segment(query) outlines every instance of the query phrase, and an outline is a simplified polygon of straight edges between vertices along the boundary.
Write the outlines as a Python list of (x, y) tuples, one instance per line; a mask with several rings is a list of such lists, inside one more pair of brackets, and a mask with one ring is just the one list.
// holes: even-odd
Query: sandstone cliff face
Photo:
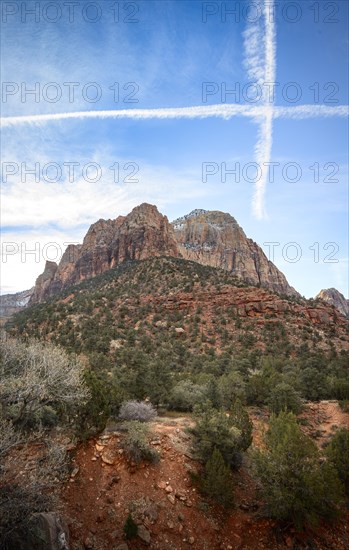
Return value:
[(38, 277), (30, 304), (40, 302), (56, 294), (66, 287), (86, 279), (91, 278), (127, 260), (139, 260), (159, 256), (179, 256), (178, 247), (173, 230), (166, 217), (159, 213), (155, 205), (143, 204), (133, 209), (125, 218), (121, 216), (114, 220), (99, 220), (90, 227), (85, 237), (82, 245), (70, 245), (65, 252), (58, 266), (53, 262), (47, 262), (44, 273)]
[(49, 297), (53, 294), (52, 289), (52, 284), (54, 280), (54, 277), (57, 271), (58, 267), (57, 263), (50, 261), (46, 261), (44, 272), (36, 279), (34, 290), (31, 296), (29, 303), (30, 304), (43, 301)]
[(267, 257), (259, 246), (253, 241), (247, 238), (244, 232), (233, 217), (229, 214), (217, 211), (195, 210), (188, 215), (172, 222), (181, 254), (184, 258), (215, 267), (219, 267), (229, 271), (234, 275), (253, 285), (260, 285), (275, 292), (291, 296), (299, 296), (296, 290), (289, 285), (285, 277)]
[(182, 257), (206, 265), (222, 268), (252, 285), (259, 285), (275, 292), (291, 296), (300, 296), (288, 283), (285, 277), (267, 257), (257, 244), (246, 236), (242, 229), (231, 215), (216, 211), (196, 210), (170, 224), (166, 216), (161, 215), (155, 206), (145, 203), (133, 209), (126, 217), (121, 216), (114, 220), (99, 220), (90, 227), (81, 245), (70, 245), (65, 252), (58, 266), (53, 262), (47, 262), (44, 273), (38, 277), (30, 303), (40, 302), (56, 294), (66, 287), (97, 275), (127, 260), (142, 260), (153, 257), (162, 256)]
[(335, 306), (342, 315), (349, 317), (349, 300), (345, 299), (345, 297), (338, 290), (334, 288), (324, 289), (320, 291), (316, 298), (322, 300), (328, 304)]

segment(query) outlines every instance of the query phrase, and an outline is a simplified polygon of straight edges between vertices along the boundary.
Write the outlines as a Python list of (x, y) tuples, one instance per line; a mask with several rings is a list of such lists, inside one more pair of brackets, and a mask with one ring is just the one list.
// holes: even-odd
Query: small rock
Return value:
[(178, 520), (182, 522), (185, 520), (185, 517), (183, 513), (179, 512), (178, 515)]
[(190, 545), (194, 544), (195, 540), (195, 538), (194, 537), (190, 537), (188, 541)]
[(96, 443), (95, 446), (96, 451), (99, 452), (103, 451), (105, 447), (106, 446)]
[(71, 473), (71, 478), (74, 478), (79, 472), (79, 466), (76, 465), (73, 469)]
[(169, 485), (167, 487), (166, 485), (165, 491), (168, 493), (172, 493), (173, 491), (172, 487)]
[(112, 465), (115, 463), (115, 454), (112, 452), (107, 450), (101, 455), (102, 460), (105, 464)]
[(167, 497), (168, 499), (171, 503), (172, 504), (174, 505), (175, 503), (175, 496), (172, 494), (168, 494)]
[(91, 461), (97, 461), (97, 457), (95, 456), (91, 458)]
[(172, 521), (168, 521), (167, 523), (167, 527), (172, 530), (174, 527), (174, 523)]
[(142, 540), (147, 544), (150, 544), (151, 537), (150, 532), (146, 529), (144, 525), (139, 525), (138, 528), (138, 537)]
[(157, 486), (158, 488), (164, 490), (162, 489), (166, 489), (166, 482), (162, 481), (161, 481), (157, 483)]

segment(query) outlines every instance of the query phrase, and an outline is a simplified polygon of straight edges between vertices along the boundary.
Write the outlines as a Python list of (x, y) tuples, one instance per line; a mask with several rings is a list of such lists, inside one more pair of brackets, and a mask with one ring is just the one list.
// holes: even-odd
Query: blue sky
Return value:
[[(154, 203), (171, 220), (196, 208), (215, 209), (230, 212), (253, 240), (259, 243), (267, 254), (270, 242), (276, 243), (274, 261), (291, 283), (306, 297), (314, 296), (321, 288), (336, 287), (348, 297), (348, 124), (346, 116), (320, 116), (308, 118), (305, 111), (296, 120), (292, 114), (272, 120), (272, 132), (267, 131), (262, 118), (248, 116), (188, 118), (128, 118), (37, 120), (6, 125), (2, 131), (2, 292), (11, 292), (30, 287), (43, 268), (46, 259), (55, 259), (66, 242), (80, 242), (90, 224), (100, 218), (114, 218), (144, 201)], [(275, 106), (292, 107), (326, 105), (332, 108), (348, 104), (348, 2), (279, 2), (273, 27), (247, 8), (263, 8), (263, 0), (220, 2), (183, 1), (111, 2), (81, 2), (76, 6), (72, 23), (65, 2), (56, 1), (47, 13), (42, 1), (36, 19), (21, 8), (33, 9), (35, 2), (3, 2), (1, 44), (2, 86), (1, 117), (13, 117), (122, 109), (161, 109), (230, 104), (253, 106), (272, 105), (265, 93), (253, 104), (251, 94), (263, 81), (266, 60), (265, 41), (269, 28), (271, 53), (268, 64), (276, 84)], [(253, 164), (259, 158), (275, 163), (274, 182), (269, 171), (259, 204), (265, 215), (257, 215)], [(76, 163), (73, 181), (69, 181), (67, 163)], [(24, 172), (38, 164), (38, 180)], [(114, 21), (113, 5), (119, 6), (119, 20)], [(222, 176), (223, 167), (239, 174)], [(36, 85), (38, 96), (24, 93)], [(235, 8), (235, 15), (224, 14), (224, 8)], [(204, 168), (216, 173), (203, 178)], [(212, 91), (203, 101), (205, 85)], [(115, 167), (119, 165), (119, 181), (115, 181)], [(237, 90), (235, 97), (223, 91)], [(36, 247), (37, 255), (27, 253)], [(89, 101), (99, 92), (96, 102)]]

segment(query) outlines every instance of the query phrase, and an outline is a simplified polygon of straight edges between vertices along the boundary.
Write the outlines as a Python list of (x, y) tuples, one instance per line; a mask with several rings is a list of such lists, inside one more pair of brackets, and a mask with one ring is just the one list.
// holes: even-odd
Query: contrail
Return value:
[(3, 117), (1, 120), (2, 127), (13, 126), (26, 123), (31, 124), (70, 119), (98, 118), (102, 119), (113, 118), (146, 119), (159, 119), (198, 118), (217, 117), (229, 119), (235, 116), (240, 116), (257, 117), (263, 114), (259, 106), (253, 107), (246, 105), (224, 104), (217, 105), (184, 107), (172, 108), (107, 110), (68, 112), (62, 113), (35, 115), (29, 115), (9, 117)]
[(257, 105), (244, 104), (240, 105), (234, 104), (202, 105), (198, 106), (146, 109), (130, 109), (70, 112), (36, 115), (12, 116), (0, 119), (0, 126), (4, 128), (25, 124), (40, 124), (52, 121), (61, 121), (71, 119), (114, 119), (119, 118), (140, 120), (153, 119), (188, 119), (216, 117), (228, 120), (237, 116), (249, 118), (254, 122), (259, 124), (258, 138), (254, 151), (255, 159), (261, 170), (261, 178), (256, 184), (253, 197), (252, 206), (253, 214), (259, 219), (265, 218), (265, 191), (268, 178), (273, 138), (273, 119), (284, 118), (299, 120), (310, 118), (325, 117), (345, 117), (349, 115), (349, 107), (344, 105), (336, 106), (321, 105), (275, 106), (269, 95), (265, 85), (275, 83), (276, 73), (276, 35), (274, 17), (274, 0), (257, 0), (262, 9), (263, 20), (249, 24), (244, 33), (245, 65), (249, 80), (256, 83), (264, 90), (261, 104)]
[[(262, 99), (263, 117), (259, 120), (260, 126), (258, 133), (258, 139), (254, 150), (256, 163), (258, 164), (261, 170), (261, 178), (256, 182), (252, 204), (253, 213), (259, 220), (266, 216), (264, 204), (265, 191), (269, 172), (268, 166), (271, 158), (273, 129), (273, 119), (276, 114), (274, 111), (274, 106), (268, 94), (265, 84), (275, 83), (276, 71), (276, 48), (274, 14), (274, 7), (273, 0), (263, 0), (263, 4), (260, 9), (263, 14), (263, 20), (249, 24), (244, 34), (245, 62), (248, 78), (252, 81), (256, 82), (264, 91)], [(288, 111), (283, 111), (281, 116), (287, 116)], [(262, 26), (265, 28), (263, 33)]]
[(347, 105), (332, 106), (326, 105), (316, 105), (310, 104), (308, 105), (303, 105), (288, 107), (279, 107), (273, 106), (273, 117), (278, 118), (297, 119), (301, 120), (311, 118), (342, 117), (349, 117), (349, 106)]
[[(55, 113), (40, 115), (29, 115), (5, 117), (0, 119), (0, 125), (2, 128), (15, 126), (23, 124), (39, 124), (70, 119), (77, 119), (96, 118), (103, 119), (124, 118), (141, 120), (142, 119), (174, 119), (187, 118), (191, 119), (216, 117), (228, 120), (238, 116), (254, 119), (260, 123), (262, 119), (266, 118), (271, 107), (263, 105), (259, 106), (227, 104), (218, 104), (207, 106), (197, 106), (174, 108), (146, 109), (104, 110)], [(273, 114), (273, 118), (301, 119), (323, 117), (345, 117), (349, 115), (349, 107), (344, 105), (334, 107), (323, 105), (310, 105), (312, 104), (289, 107), (272, 107)]]

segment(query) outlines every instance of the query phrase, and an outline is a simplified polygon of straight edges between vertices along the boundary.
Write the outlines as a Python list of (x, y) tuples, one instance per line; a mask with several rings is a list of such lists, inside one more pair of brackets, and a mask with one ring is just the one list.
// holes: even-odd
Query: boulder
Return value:
[(19, 550), (69, 550), (69, 532), (67, 524), (59, 514), (54, 512), (44, 512), (34, 514), (27, 525), (19, 531), (13, 535), (11, 542), (12, 546)]

